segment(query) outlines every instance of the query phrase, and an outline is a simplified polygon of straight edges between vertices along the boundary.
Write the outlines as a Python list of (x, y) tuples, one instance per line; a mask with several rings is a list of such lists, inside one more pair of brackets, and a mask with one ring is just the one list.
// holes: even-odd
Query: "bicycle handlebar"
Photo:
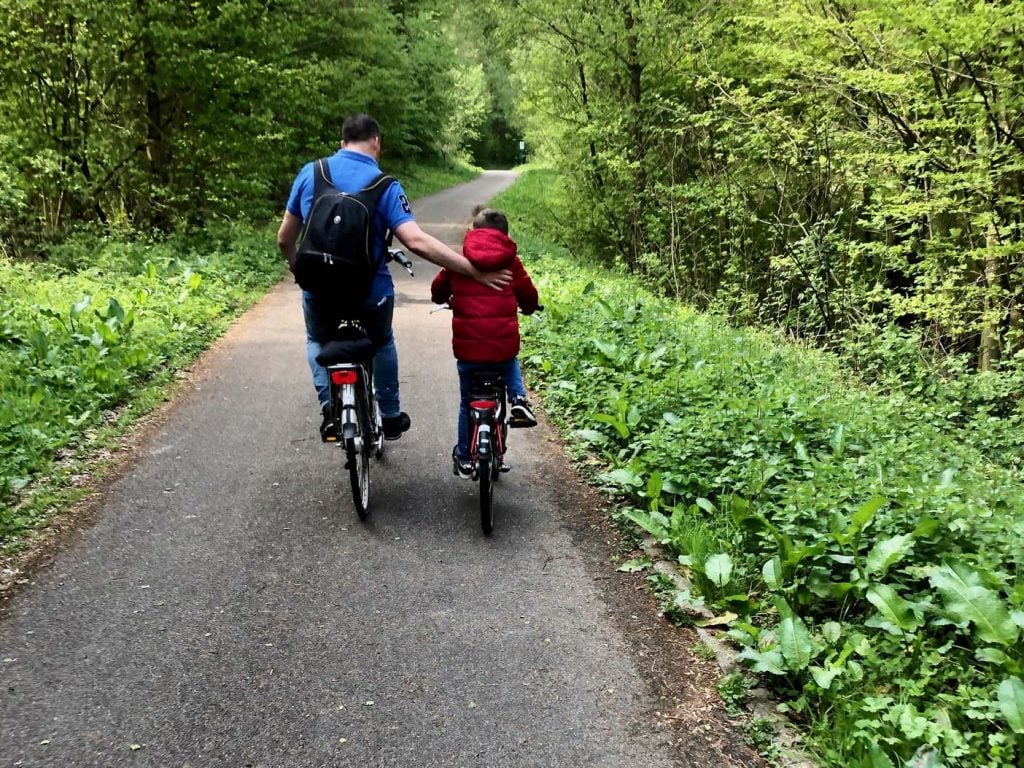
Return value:
[[(435, 308), (430, 310), (430, 314), (446, 310), (451, 310), (451, 306), (450, 302), (445, 302), (447, 303), (442, 304)], [(534, 313), (544, 311), (544, 306), (539, 303), (537, 307), (534, 311)], [(526, 314), (521, 311), (520, 309), (520, 314)]]
[(414, 276), (413, 267), (413, 263), (408, 257), (402, 249), (396, 248), (388, 248), (388, 261), (394, 261), (401, 265), (410, 276)]

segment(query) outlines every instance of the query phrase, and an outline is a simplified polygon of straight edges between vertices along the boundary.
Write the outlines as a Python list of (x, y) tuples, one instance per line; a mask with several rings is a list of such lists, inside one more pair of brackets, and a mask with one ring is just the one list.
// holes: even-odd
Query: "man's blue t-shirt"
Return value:
[[(327, 159), (329, 170), (335, 187), (344, 192), (357, 193), (368, 185), (381, 172), (373, 157), (359, 152), (342, 149)], [(373, 238), (374, 253), (380, 253), (383, 248), (384, 237), (387, 230), (394, 230), (403, 223), (414, 219), (407, 197), (399, 182), (395, 181), (381, 197), (376, 210)], [(295, 180), (286, 206), (288, 211), (305, 222), (313, 202), (314, 163), (309, 163), (301, 169)], [(393, 295), (394, 289), (390, 271), (385, 259), (379, 267), (372, 286), (370, 300), (375, 301), (383, 297)]]

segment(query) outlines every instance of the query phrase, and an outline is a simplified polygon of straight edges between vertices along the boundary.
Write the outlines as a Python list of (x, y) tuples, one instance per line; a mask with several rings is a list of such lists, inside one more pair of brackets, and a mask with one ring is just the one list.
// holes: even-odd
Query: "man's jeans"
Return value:
[(478, 363), (457, 361), (457, 370), (459, 375), (461, 400), (458, 422), (458, 439), (456, 454), (459, 459), (465, 460), (469, 459), (469, 444), (471, 436), (469, 430), (469, 408), (472, 378), (472, 372), (482, 369), (490, 369), (500, 371), (505, 383), (508, 399), (525, 398), (526, 393), (517, 357), (507, 361), (496, 363)]
[[(383, 418), (396, 417), (400, 414), (397, 350), (392, 329), (392, 321), (394, 306), (394, 295), (367, 302), (359, 318), (376, 351), (373, 362), (373, 371), (376, 394)], [(331, 340), (341, 320), (341, 313), (327, 302), (318, 299), (311, 293), (303, 291), (302, 298), (307, 338), (307, 357), (320, 405), (327, 405), (330, 399), (327, 370), (316, 362), (322, 346)]]

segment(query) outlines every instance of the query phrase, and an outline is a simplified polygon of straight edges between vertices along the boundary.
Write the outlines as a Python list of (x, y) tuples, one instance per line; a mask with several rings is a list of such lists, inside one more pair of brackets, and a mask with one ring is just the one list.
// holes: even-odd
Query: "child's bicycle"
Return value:
[[(339, 425), (338, 438), (328, 438), (328, 442), (339, 441), (344, 448), (354, 505), (360, 519), (365, 519), (369, 511), (369, 471), (371, 454), (379, 460), (384, 454), (384, 437), (382, 420), (373, 385), (373, 345), (358, 320), (347, 319), (342, 321), (332, 342), (324, 346), (316, 361), (327, 369), (329, 379), (331, 412), (335, 423)], [(401, 249), (389, 249), (388, 259), (398, 262), (409, 274), (413, 275), (412, 263)]]
[(503, 473), (510, 471), (511, 467), (504, 462), (509, 426), (507, 412), (506, 387), (500, 370), (480, 369), (472, 373), (469, 408), (470, 442), (470, 458), (474, 467), (472, 479), (478, 482), (482, 531), (486, 535), (490, 535), (493, 529), (493, 485)]
[[(479, 483), (479, 495), (482, 531), (489, 536), (493, 530), (493, 486), (501, 474), (508, 473), (512, 467), (504, 462), (508, 444), (508, 433), (510, 426), (528, 426), (510, 422), (506, 386), (501, 370), (483, 367), (471, 372), (471, 380), (468, 418), (470, 432), (469, 457), (473, 467), (472, 479)], [(450, 309), (450, 305), (446, 304), (431, 312)], [(536, 311), (544, 310), (539, 304)]]

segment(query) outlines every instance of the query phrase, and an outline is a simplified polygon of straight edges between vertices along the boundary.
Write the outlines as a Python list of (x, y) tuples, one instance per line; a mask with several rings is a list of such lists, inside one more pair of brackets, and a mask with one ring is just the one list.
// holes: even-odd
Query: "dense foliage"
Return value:
[(345, 115), (368, 111), (380, 120), (384, 136), (383, 166), (401, 177), (411, 197), (463, 180), (472, 172), (448, 161), (488, 152), (488, 124), (512, 131), (507, 70), (503, 54), (487, 55), (485, 41), (489, 22), (440, 0), (387, 0), (323, 5), (301, 0), (201, 0), (184, 4), (165, 0), (0, 0), (0, 331), (0, 544), (45, 520), (48, 511), (31, 485), (55, 459), (92, 447), (96, 430), (139, 404), (138, 388), (173, 375), (283, 270), (265, 221), (278, 216), (295, 173), (303, 163), (336, 147)]
[(837, 358), (767, 334), (737, 330), (724, 321), (637, 290), (636, 282), (585, 264), (584, 251), (569, 256), (523, 230), (536, 220), (534, 201), (554, 180), (540, 173), (503, 196), (499, 203), (511, 212), (547, 310), (538, 321), (522, 324), (528, 336), (523, 357), (548, 409), (570, 428), (574, 447), (602, 460), (598, 480), (626, 500), (621, 516), (651, 532), (675, 555), (701, 593), (676, 596), (680, 611), (704, 602), (728, 620), (748, 666), (763, 674), (796, 717), (810, 725), (813, 749), (827, 765), (884, 767), (900, 765), (924, 747), (936, 748), (946, 766), (1017, 766), (1024, 757), (1024, 585), (1024, 497), (1020, 492), (1024, 471), (1011, 457), (986, 456), (983, 431), (974, 423), (999, 421), (987, 413), (967, 416), (962, 427), (951, 424), (929, 393), (877, 395), (843, 372)]
[(1021, 351), (1021, 270), (1024, 193), (1024, 3), (945, 0), (809, 2), (802, 0), (733, 0), (723, 3), (682, 3), (665, 0), (598, 0), (581, 5), (565, 0), (517, 0), (503, 15), (516, 60), (528, 135), (566, 174), (558, 218), (565, 242), (586, 243), (608, 263), (618, 263), (660, 289), (704, 306), (716, 305), (738, 318), (776, 323), (804, 336), (868, 335), (892, 323), (915, 329), (930, 350), (967, 352), (985, 370)]
[(500, 55), (485, 56), (483, 21), (463, 13), (477, 33), (459, 40), (448, 32), (454, 22), (449, 4), (433, 0), (371, 0), (359, 3), (312, 3), (307, 0), (202, 0), (186, 3), (169, 0), (0, 0), (0, 250), (30, 257), (79, 222), (103, 222), (166, 230), (196, 227), (213, 220), (261, 217), (280, 211), (289, 183), (300, 165), (338, 145), (342, 118), (353, 112), (370, 112), (383, 124), (385, 159), (391, 170), (400, 170), (411, 160), (463, 156), (483, 142), (488, 121), (509, 124), (507, 74)]

